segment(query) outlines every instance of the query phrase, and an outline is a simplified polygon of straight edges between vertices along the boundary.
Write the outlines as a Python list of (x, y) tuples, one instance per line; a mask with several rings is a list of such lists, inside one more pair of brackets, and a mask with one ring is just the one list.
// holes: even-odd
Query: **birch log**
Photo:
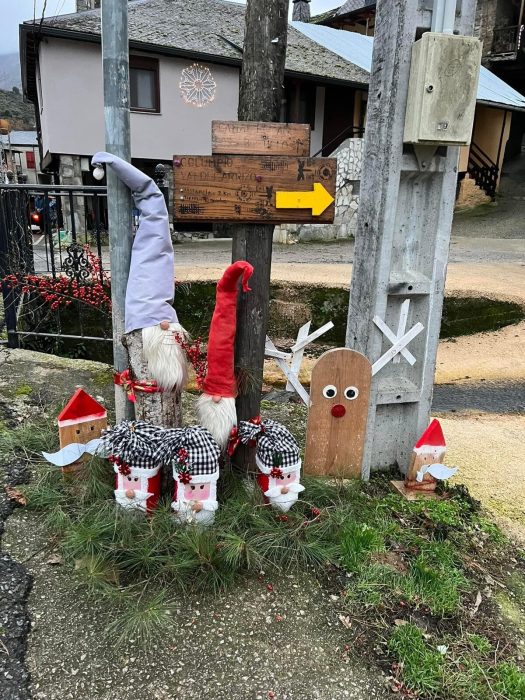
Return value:
[[(181, 427), (182, 423), (181, 393), (177, 391), (173, 392), (165, 392), (147, 393), (136, 391), (135, 419), (144, 421), (167, 428)], [(143, 355), (142, 338), (142, 330), (137, 330), (125, 335), (122, 340), (127, 350), (129, 365), (133, 378), (138, 381), (146, 381), (150, 380), (147, 363)], [(173, 477), (170, 465), (163, 465), (162, 480), (162, 494), (173, 494)]]

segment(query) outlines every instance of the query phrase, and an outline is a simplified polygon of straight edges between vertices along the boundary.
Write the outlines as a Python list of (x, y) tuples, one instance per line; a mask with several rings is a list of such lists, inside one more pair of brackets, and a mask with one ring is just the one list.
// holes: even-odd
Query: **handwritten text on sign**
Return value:
[[(335, 211), (334, 203), (336, 175), (336, 160), (327, 158), (306, 158), (290, 156), (260, 156), (215, 155), (211, 156), (174, 156), (174, 207), (176, 220), (190, 222), (240, 222), (277, 223), (281, 222), (314, 223), (333, 223)], [(282, 193), (293, 193), (293, 197), (285, 197)], [(310, 193), (306, 196), (300, 196), (301, 192)]]

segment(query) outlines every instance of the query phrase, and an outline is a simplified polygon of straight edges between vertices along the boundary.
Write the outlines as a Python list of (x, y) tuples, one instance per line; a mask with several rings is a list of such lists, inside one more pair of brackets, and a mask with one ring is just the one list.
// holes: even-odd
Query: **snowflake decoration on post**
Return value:
[(201, 108), (213, 101), (215, 97), (216, 83), (209, 69), (198, 64), (195, 64), (182, 70), (181, 78), (179, 86), (181, 91), (181, 95), (186, 103)]

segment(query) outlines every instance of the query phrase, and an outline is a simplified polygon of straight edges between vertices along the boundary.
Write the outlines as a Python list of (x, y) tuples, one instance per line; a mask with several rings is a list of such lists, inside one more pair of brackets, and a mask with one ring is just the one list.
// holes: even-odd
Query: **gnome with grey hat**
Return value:
[(131, 262), (125, 300), (125, 334), (141, 329), (144, 359), (147, 363), (149, 378), (145, 388), (127, 376), (120, 381), (128, 391), (128, 395), (134, 401), (134, 389), (151, 392), (155, 390), (171, 392), (180, 391), (185, 387), (187, 376), (187, 364), (185, 354), (176, 336), (185, 337), (186, 333), (178, 321), (177, 314), (171, 303), (174, 297), (174, 254), (170, 233), (168, 213), (163, 195), (152, 179), (127, 162), (107, 152), (97, 152), (92, 159), (92, 165), (99, 168), (103, 165), (108, 165), (131, 190), (135, 204), (140, 213), (140, 223), (132, 246)]

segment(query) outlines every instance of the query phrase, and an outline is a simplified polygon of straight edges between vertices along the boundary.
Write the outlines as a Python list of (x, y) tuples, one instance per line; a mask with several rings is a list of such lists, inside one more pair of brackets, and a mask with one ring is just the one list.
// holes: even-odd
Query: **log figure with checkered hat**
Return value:
[(192, 522), (208, 526), (213, 523), (218, 505), (216, 493), (217, 481), (219, 477), (219, 465), (220, 449), (210, 432), (201, 426), (194, 426), (185, 428), (165, 430), (163, 436), (160, 448), (161, 460), (173, 466), (174, 489), (172, 509), (179, 520), (184, 523)]
[(115, 500), (121, 506), (127, 509), (137, 510), (149, 513), (156, 507), (160, 496), (161, 488), (161, 471), (162, 463), (158, 454), (158, 447), (161, 441), (161, 436), (165, 431), (161, 428), (142, 421), (123, 421), (113, 428), (105, 431), (102, 437), (99, 452), (105, 454), (112, 464), (116, 475)]
[(241, 421), (238, 427), (238, 439), (244, 444), (256, 447), (256, 463), (258, 470), (257, 480), (267, 502), (280, 511), (287, 512), (298, 499), (298, 494), (304, 491), (304, 486), (300, 484), (301, 461), (299, 447), (293, 435), (281, 424), (268, 418), (267, 420)]

